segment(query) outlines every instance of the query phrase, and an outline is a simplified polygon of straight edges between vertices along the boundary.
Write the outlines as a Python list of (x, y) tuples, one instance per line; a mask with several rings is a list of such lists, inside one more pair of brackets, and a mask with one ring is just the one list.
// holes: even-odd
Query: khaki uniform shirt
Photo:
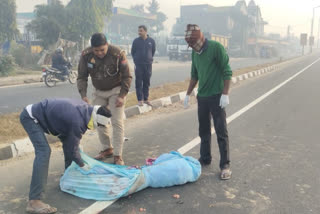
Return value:
[(121, 88), (119, 96), (123, 98), (127, 95), (131, 84), (132, 78), (129, 67), (128, 62), (126, 58), (125, 52), (120, 50), (118, 47), (112, 45), (108, 45), (107, 53), (104, 58), (101, 59), (94, 55), (92, 48), (88, 48), (83, 51), (80, 60), (78, 68), (78, 75), (77, 84), (79, 92), (82, 98), (87, 96), (88, 76), (90, 75), (92, 82), (93, 86), (98, 90), (107, 91), (105, 90), (110, 90), (116, 87), (121, 86)]

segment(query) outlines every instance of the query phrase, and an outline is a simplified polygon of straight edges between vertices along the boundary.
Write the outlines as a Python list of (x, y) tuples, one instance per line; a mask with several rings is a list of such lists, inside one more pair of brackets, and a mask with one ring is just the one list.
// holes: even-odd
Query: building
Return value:
[(255, 4), (254, 0), (251, 0), (248, 5), (247, 5), (245, 0), (238, 0), (234, 6), (215, 7), (207, 4), (197, 5), (184, 5), (180, 7), (180, 16), (177, 21), (172, 30), (173, 34), (184, 34), (185, 26), (190, 23), (199, 25), (203, 32), (212, 34), (216, 34), (228, 37), (230, 38), (230, 53), (232, 54), (245, 56), (249, 54), (248, 38), (264, 36), (264, 25), (268, 24), (263, 20), (260, 7)]
[(110, 18), (106, 18), (104, 30), (110, 43), (120, 46), (123, 49), (129, 54), (131, 50), (132, 41), (137, 37), (138, 31), (138, 25), (144, 25), (149, 26), (151, 22), (157, 19), (156, 15), (152, 15), (145, 13), (139, 12), (135, 10), (117, 7), (113, 7), (112, 15)]

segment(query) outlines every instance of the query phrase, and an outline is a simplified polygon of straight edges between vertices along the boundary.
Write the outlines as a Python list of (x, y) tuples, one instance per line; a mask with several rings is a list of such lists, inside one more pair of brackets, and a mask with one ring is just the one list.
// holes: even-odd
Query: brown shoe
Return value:
[(152, 107), (152, 106), (151, 102), (147, 100), (148, 101), (144, 101), (144, 103)]
[(114, 156), (114, 164), (119, 165), (124, 165), (124, 161), (122, 160), (121, 156)]
[(108, 149), (101, 151), (98, 155), (94, 157), (96, 160), (100, 160), (100, 161), (113, 156), (113, 148), (108, 148)]

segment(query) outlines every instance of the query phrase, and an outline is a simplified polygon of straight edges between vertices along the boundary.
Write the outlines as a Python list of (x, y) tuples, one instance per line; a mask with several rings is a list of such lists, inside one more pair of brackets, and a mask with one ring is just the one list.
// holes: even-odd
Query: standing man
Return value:
[(216, 132), (220, 155), (220, 159), (221, 179), (226, 180), (231, 178), (229, 150), (229, 141), (227, 128), (225, 107), (229, 104), (229, 96), (230, 80), (232, 76), (232, 71), (229, 65), (229, 58), (223, 46), (218, 42), (205, 39), (198, 25), (188, 24), (186, 29), (185, 40), (193, 50), (192, 53), (192, 61), (191, 78), (184, 103), (186, 109), (189, 104), (189, 96), (198, 82), (198, 92), (197, 96), (198, 106), (199, 134), (201, 139), (200, 152), (200, 156), (199, 160), (202, 165), (209, 165), (212, 159), (211, 152), (211, 116), (213, 117), (214, 127)]
[(79, 144), (83, 134), (89, 129), (99, 126), (103, 126), (107, 124), (111, 115), (109, 110), (100, 106), (91, 106), (81, 100), (63, 99), (47, 99), (39, 103), (28, 105), (22, 112), (20, 116), (20, 121), (27, 133), (34, 147), (35, 153), (32, 176), (29, 195), (29, 200), (26, 211), (30, 213), (53, 213), (58, 212), (56, 208), (42, 202), (41, 200), (41, 196), (45, 189), (47, 181), (51, 150), (44, 133), (51, 134), (57, 136), (62, 141), (65, 161), (65, 170), (73, 161), (84, 170), (89, 170), (89, 166), (83, 161), (79, 152)]
[(139, 37), (134, 40), (132, 45), (131, 54), (133, 58), (135, 66), (135, 73), (136, 81), (135, 79), (136, 94), (138, 101), (138, 105), (141, 106), (145, 103), (150, 106), (151, 104), (148, 99), (149, 95), (150, 80), (152, 73), (152, 69), (153, 57), (155, 53), (156, 49), (155, 41), (147, 34), (147, 30), (146, 26), (142, 25), (138, 27), (138, 31)]
[[(91, 47), (84, 50), (80, 59), (78, 70), (78, 77), (77, 86), (82, 99), (89, 104), (89, 100), (87, 96), (88, 77), (90, 74), (95, 91), (93, 94), (93, 104), (95, 105), (108, 106), (112, 114), (111, 125), (104, 127), (98, 127), (98, 132), (100, 141), (103, 147), (101, 152), (94, 159), (101, 160), (114, 156), (114, 163), (120, 165), (125, 165), (122, 156), (124, 133), (124, 109), (126, 96), (129, 90), (132, 79), (125, 53), (115, 46), (108, 44), (105, 35), (100, 33), (92, 34), (91, 41)], [(113, 132), (111, 138), (111, 127)]]

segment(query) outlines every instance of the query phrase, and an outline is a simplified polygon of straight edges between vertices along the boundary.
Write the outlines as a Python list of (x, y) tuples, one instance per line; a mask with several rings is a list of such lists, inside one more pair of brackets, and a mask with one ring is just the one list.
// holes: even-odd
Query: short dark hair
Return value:
[(91, 38), (91, 46), (94, 47), (99, 47), (103, 45), (107, 44), (107, 39), (105, 35), (101, 33), (96, 33), (92, 35)]
[(145, 29), (143, 30), (147, 32), (147, 27), (145, 25), (141, 25), (137, 28), (140, 28)]

